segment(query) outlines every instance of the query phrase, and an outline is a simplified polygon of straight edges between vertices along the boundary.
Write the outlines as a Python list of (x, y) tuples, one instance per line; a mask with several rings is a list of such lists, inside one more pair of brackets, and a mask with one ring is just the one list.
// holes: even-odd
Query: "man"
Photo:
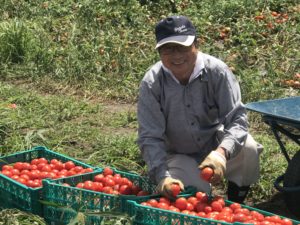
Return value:
[(138, 116), (139, 130), (138, 144), (149, 171), (149, 175), (158, 185), (158, 189), (161, 194), (170, 197), (171, 193), (171, 185), (175, 183), (179, 184), (182, 190), (187, 186), (194, 186), (200, 191), (207, 192), (210, 187), (208, 182), (201, 179), (199, 175), (202, 168), (209, 166), (215, 171), (210, 183), (217, 184), (224, 176), (228, 181), (228, 199), (237, 202), (243, 202), (249, 190), (249, 186), (258, 180), (259, 174), (259, 154), (262, 150), (260, 145), (256, 143), (248, 132), (248, 125), (245, 108), (241, 100), (240, 87), (235, 77), (227, 65), (217, 58), (198, 51), (196, 37), (196, 30), (192, 23), (186, 16), (171, 16), (162, 20), (156, 25), (155, 32), (157, 42), (156, 47), (161, 59), (147, 71), (140, 85), (138, 105)]

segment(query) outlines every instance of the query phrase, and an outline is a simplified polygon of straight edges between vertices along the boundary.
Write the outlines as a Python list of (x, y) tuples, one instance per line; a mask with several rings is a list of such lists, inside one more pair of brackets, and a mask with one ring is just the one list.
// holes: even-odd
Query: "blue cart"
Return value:
[(249, 103), (245, 105), (248, 110), (260, 113), (264, 122), (269, 125), (279, 145), (282, 152), (288, 163), (285, 173), (277, 178), (274, 183), (275, 188), (284, 194), (285, 202), (289, 210), (300, 219), (300, 151), (298, 151), (292, 156), (289, 155), (283, 140), (284, 136), (289, 138), (300, 146), (300, 96), (297, 97), (292, 97)]

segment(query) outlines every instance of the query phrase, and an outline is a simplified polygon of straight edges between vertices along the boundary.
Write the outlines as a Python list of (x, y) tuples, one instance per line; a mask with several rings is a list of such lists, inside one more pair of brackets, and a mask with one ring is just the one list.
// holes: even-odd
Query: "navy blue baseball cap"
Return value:
[(157, 44), (156, 45), (156, 49), (165, 44), (170, 43), (174, 43), (186, 46), (190, 46), (194, 41), (196, 36), (196, 30), (192, 23), (187, 17), (183, 16), (170, 16), (158, 22), (155, 28), (155, 32)]

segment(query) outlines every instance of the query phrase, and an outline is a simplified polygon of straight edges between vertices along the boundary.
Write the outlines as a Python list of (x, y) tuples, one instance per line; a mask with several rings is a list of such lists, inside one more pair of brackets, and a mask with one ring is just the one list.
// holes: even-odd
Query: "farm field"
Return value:
[[(181, 0), (162, 1), (158, 0), (62, 0), (44, 1), (40, 0), (26, 1), (1, 0), (0, 9), (0, 157), (37, 146), (45, 146), (52, 150), (97, 167), (111, 166), (121, 170), (135, 172), (141, 175), (146, 175), (146, 166), (140, 157), (136, 143), (137, 129), (136, 107), (139, 83), (148, 67), (158, 60), (158, 55), (155, 51), (154, 27), (156, 22), (167, 15), (180, 14), (190, 17), (197, 27), (200, 50), (220, 58), (230, 66), (240, 82), (244, 103), (299, 95), (300, 91), (300, 2), (293, 0), (269, 0), (261, 1), (239, 0)], [(273, 187), (274, 180), (285, 172), (287, 163), (270, 129), (257, 113), (249, 112), (250, 130), (254, 137), (265, 146), (261, 158), (261, 176), (259, 182), (253, 186), (247, 199), (247, 205), (288, 217), (293, 217), (286, 208), (282, 194)], [(0, 211), (0, 224), (44, 224), (42, 218), (13, 209)], [(292, 156), (300, 147), (287, 139), (283, 139)], [(223, 195), (227, 184), (223, 183), (213, 189), (216, 194)], [(121, 221), (118, 217), (114, 225)]]

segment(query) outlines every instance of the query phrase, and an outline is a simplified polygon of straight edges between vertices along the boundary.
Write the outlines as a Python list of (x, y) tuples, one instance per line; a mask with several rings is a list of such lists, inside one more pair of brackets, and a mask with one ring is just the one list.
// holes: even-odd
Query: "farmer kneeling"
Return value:
[(150, 176), (158, 185), (159, 192), (166, 196), (170, 196), (170, 188), (172, 183), (178, 183), (182, 190), (187, 186), (194, 186), (199, 191), (208, 192), (210, 187), (208, 182), (200, 178), (200, 170), (207, 166), (213, 168), (214, 172), (211, 182), (215, 184), (221, 181), (224, 176), (228, 181), (228, 199), (235, 202), (243, 202), (249, 190), (250, 185), (256, 182), (259, 177), (259, 155), (263, 147), (257, 143), (248, 132), (248, 123), (245, 109), (242, 102), (239, 84), (229, 67), (222, 61), (212, 56), (199, 51), (195, 28), (189, 19), (183, 16), (170, 16), (158, 22), (155, 29), (156, 41), (156, 48), (161, 59), (148, 70), (140, 84), (138, 106), (138, 143), (143, 157), (148, 167)]

